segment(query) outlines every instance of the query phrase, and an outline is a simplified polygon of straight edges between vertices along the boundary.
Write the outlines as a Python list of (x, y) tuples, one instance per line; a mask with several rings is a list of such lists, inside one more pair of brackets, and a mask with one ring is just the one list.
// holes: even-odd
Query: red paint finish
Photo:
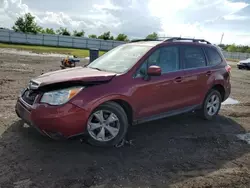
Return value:
[(186, 70), (184, 74), (183, 82), (185, 83), (185, 88), (186, 100), (183, 104), (184, 106), (188, 106), (194, 104), (199, 104), (203, 102), (204, 97), (211, 86), (209, 86), (209, 77), (212, 75), (209, 75), (209, 73), (210, 69), (206, 67), (205, 68), (201, 68), (190, 70)]
[(66, 103), (65, 105), (59, 106), (52, 106), (45, 104), (38, 104), (30, 111), (27, 110), (23, 102), (19, 99), (16, 105), (16, 110), (19, 115), (29, 124), (33, 126), (41, 131), (61, 133), (64, 137), (69, 137), (84, 132), (86, 123), (86, 120), (90, 113), (70, 103)]
[[(18, 115), (28, 123), (36, 127), (41, 131), (52, 132), (56, 132), (61, 134), (65, 137), (70, 137), (85, 132), (88, 118), (93, 110), (101, 104), (110, 101), (122, 101), (127, 103), (131, 108), (133, 116), (131, 120), (135, 121), (139, 119), (146, 118), (166, 112), (176, 110), (195, 105), (201, 105), (208, 91), (214, 87), (221, 87), (224, 92), (224, 100), (228, 97), (231, 91), (230, 78), (230, 69), (222, 55), (222, 62), (216, 65), (208, 66), (208, 59), (206, 55), (206, 66), (204, 67), (189, 69), (185, 69), (183, 65), (184, 62), (180, 52), (180, 69), (173, 72), (163, 73), (161, 67), (155, 65), (151, 66), (146, 70), (148, 76), (136, 76), (138, 70), (142, 65), (154, 51), (163, 47), (176, 46), (188, 45), (203, 48), (208, 47), (218, 50), (211, 45), (192, 43), (170, 42), (156, 43), (145, 42), (138, 45), (151, 45), (151, 49), (144, 54), (128, 71), (121, 74), (96, 70), (95, 69), (79, 67), (52, 72), (44, 74), (32, 80), (39, 84), (40, 87), (56, 83), (60, 83), (70, 81), (82, 81), (84, 84), (98, 82), (98, 84), (88, 86), (81, 91), (74, 97), (64, 105), (54, 106), (47, 104), (42, 104), (39, 102), (43, 92), (40, 93), (32, 105), (28, 104), (20, 97), (16, 105), (16, 111)], [(98, 81), (106, 81), (101, 83)]]
[(148, 69), (147, 74), (150, 76), (160, 76), (161, 74), (161, 68), (158, 66), (150, 66)]
[(116, 75), (115, 73), (101, 72), (97, 70), (88, 68), (78, 67), (74, 67), (76, 68), (67, 69), (51, 72), (46, 73), (35, 78), (35, 82), (40, 83), (40, 87), (46, 85), (68, 81), (83, 81), (87, 82), (96, 81), (107, 81), (111, 79), (112, 79), (112, 77)]

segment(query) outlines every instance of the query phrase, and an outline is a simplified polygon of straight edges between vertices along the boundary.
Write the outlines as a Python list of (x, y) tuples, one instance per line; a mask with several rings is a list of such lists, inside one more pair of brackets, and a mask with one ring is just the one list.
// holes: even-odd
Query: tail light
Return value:
[(227, 77), (228, 82), (229, 81), (231, 76), (231, 66), (230, 65), (226, 65), (225, 68), (228, 74), (225, 78)]
[(225, 68), (228, 73), (232, 72), (231, 71), (231, 66), (230, 65), (226, 65)]

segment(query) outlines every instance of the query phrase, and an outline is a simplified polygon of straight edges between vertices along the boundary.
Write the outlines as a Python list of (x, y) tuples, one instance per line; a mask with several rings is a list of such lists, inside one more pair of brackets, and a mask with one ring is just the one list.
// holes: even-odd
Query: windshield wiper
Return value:
[(100, 71), (104, 71), (103, 70), (96, 67), (90, 67), (88, 68), (95, 69)]
[(120, 72), (109, 71), (111, 70), (102, 69), (95, 67), (89, 67), (87, 68), (95, 69), (99, 71), (107, 72), (118, 73)]

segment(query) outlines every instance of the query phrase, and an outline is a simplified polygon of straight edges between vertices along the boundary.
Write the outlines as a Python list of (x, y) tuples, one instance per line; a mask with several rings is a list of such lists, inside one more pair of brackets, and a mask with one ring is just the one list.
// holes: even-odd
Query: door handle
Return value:
[(182, 81), (182, 77), (177, 77), (176, 79), (175, 77), (175, 82), (179, 82), (178, 83)]
[(209, 76), (213, 73), (211, 71), (207, 71), (206, 74), (206, 76)]

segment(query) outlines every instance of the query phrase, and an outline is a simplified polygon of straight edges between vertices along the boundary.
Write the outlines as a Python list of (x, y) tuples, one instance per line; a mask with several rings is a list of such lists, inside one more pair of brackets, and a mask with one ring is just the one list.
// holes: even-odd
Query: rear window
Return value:
[(195, 68), (204, 67), (206, 66), (206, 62), (204, 54), (202, 48), (198, 47), (191, 46), (188, 46), (184, 47), (184, 64), (185, 68)]
[(211, 65), (216, 65), (221, 63), (222, 61), (222, 59), (220, 55), (217, 51), (218, 50), (216, 50), (212, 48), (205, 48), (205, 51), (207, 55), (208, 59), (208, 64)]

